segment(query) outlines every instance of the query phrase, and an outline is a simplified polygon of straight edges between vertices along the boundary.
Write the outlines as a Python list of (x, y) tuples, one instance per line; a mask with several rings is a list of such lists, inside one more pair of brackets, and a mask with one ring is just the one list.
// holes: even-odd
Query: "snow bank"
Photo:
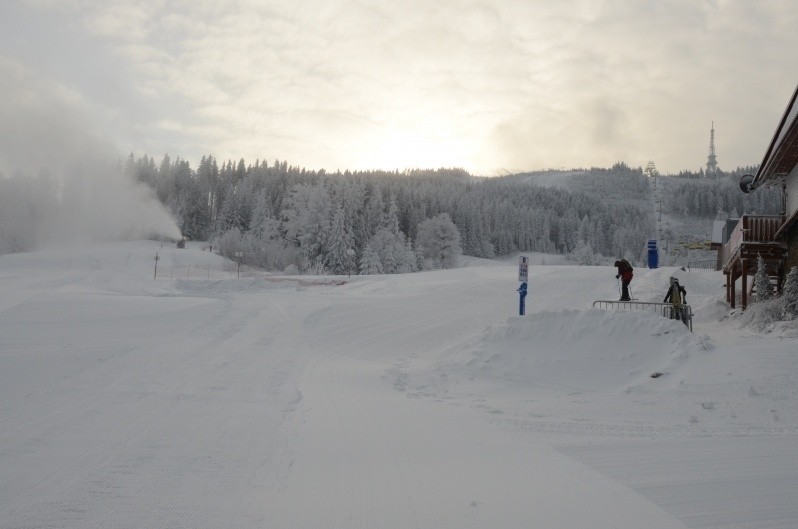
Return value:
[(566, 310), (559, 312), (544, 312), (509, 319), (506, 324), (490, 328), (467, 349), (467, 369), (487, 375), (549, 388), (578, 391), (622, 391), (633, 385), (648, 381), (653, 373), (670, 371), (696, 351), (703, 351), (707, 347), (703, 339), (689, 332), (681, 322), (665, 319), (658, 315), (646, 312), (620, 312), (591, 309), (586, 311)]

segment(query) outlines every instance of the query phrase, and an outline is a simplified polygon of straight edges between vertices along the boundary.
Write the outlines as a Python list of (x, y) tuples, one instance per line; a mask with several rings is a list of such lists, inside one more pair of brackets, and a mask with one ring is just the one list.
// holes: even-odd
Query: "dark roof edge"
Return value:
[(784, 236), (789, 229), (798, 221), (798, 210), (797, 210), (785, 220), (774, 235), (774, 239), (778, 239)]
[(774, 150), (778, 148), (777, 143), (784, 127), (798, 96), (798, 85), (795, 90), (774, 134), (760, 166), (751, 185), (753, 187), (758, 186), (767, 176), (765, 173), (767, 169), (768, 163)]

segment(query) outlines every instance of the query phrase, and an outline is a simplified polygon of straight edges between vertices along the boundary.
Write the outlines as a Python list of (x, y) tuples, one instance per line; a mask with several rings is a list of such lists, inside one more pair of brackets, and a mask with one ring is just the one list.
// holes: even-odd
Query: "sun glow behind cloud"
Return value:
[(459, 167), (465, 165), (472, 165), (470, 155), (464, 141), (448, 136), (443, 136), (436, 126), (407, 129), (388, 127), (383, 133), (364, 140), (362, 159), (357, 165), (366, 168), (392, 170), (415, 169), (420, 168)]
[(724, 169), (757, 162), (795, 82), (798, 12), (788, 0), (758, 3), (741, 1), (699, 2), (633, 0), (621, 3), (579, 0), (480, 2), (406, 0), (398, 2), (332, 0), (215, 2), (187, 0), (163, 3), (34, 0), (0, 8), (0, 42), (3, 56), (76, 93), (80, 101), (93, 103), (85, 123), (100, 130), (123, 153), (181, 156), (195, 163), (206, 153), (222, 159), (278, 159), (313, 169), (461, 167), (480, 175), (552, 167), (606, 166), (621, 160), (635, 165), (654, 159), (661, 170), (697, 169), (705, 162), (709, 123), (716, 121), (719, 162)]

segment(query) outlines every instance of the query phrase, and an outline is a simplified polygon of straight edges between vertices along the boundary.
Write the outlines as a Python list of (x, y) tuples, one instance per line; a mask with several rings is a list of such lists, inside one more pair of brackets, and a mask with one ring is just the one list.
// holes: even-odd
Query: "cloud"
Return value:
[[(556, 116), (531, 106), (522, 107), (518, 114), (497, 125), (492, 135), (495, 146), (515, 171), (540, 161), (536, 153), (523, 151), (523, 145), (542, 146), (549, 154), (549, 166), (605, 165), (621, 159), (636, 165), (653, 158), (663, 170), (699, 169), (706, 161), (710, 122), (716, 121), (721, 166), (727, 170), (739, 165), (756, 164), (786, 102), (795, 81), (775, 68), (763, 70), (766, 59), (790, 66), (790, 72), (798, 65), (794, 57), (785, 57), (792, 46), (776, 46), (753, 34), (746, 20), (773, 20), (793, 11), (756, 7), (742, 9), (736, 1), (723, 5), (687, 2), (607, 2), (595, 5), (589, 15), (571, 18), (547, 67), (551, 74), (544, 88), (528, 94), (556, 110)], [(795, 38), (781, 30), (778, 34), (795, 44)], [(764, 88), (760, 74), (770, 79), (769, 88)], [(522, 136), (508, 140), (509, 131)]]
[(93, 129), (91, 120), (84, 119), (92, 114), (89, 103), (78, 92), (47, 79), (41, 79), (21, 65), (0, 57), (0, 91), (3, 95), (3, 103), (0, 107), (0, 170), (10, 174), (17, 169), (38, 170), (74, 161), (68, 158), (74, 153), (91, 153), (99, 150), (108, 151), (98, 130)]
[[(458, 164), (474, 172), (488, 174), (497, 169), (527, 170), (540, 167), (605, 165), (620, 160), (639, 165), (653, 158), (662, 171), (694, 170), (705, 163), (709, 124), (716, 120), (719, 160), (723, 169), (757, 162), (795, 83), (798, 14), (787, 0), (755, 3), (742, 1), (626, 0), (509, 1), (505, 2), (322, 0), (297, 3), (255, 1), (93, 2), (39, 3), (35, 9), (63, 18), (65, 28), (81, 28), (96, 46), (72, 61), (88, 60), (109, 50), (116, 64), (108, 68), (114, 84), (127, 90), (115, 98), (115, 91), (91, 92), (87, 86), (54, 71), (53, 77), (99, 107), (106, 133), (127, 149), (156, 154), (167, 152), (192, 160), (210, 152), (221, 158), (279, 158), (311, 168), (365, 169), (370, 164), (402, 163), (409, 168), (423, 163)], [(95, 71), (81, 74), (89, 79), (101, 74)]]

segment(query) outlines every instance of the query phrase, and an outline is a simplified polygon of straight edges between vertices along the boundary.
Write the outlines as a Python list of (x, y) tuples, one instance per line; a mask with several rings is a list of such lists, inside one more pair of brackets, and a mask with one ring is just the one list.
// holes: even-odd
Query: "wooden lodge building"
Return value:
[(780, 292), (785, 277), (792, 266), (798, 266), (798, 103), (796, 99), (798, 92), (796, 88), (772, 139), (756, 175), (743, 177), (740, 184), (743, 192), (752, 192), (761, 187), (777, 186), (782, 189), (783, 203), (782, 215), (775, 216), (743, 215), (728, 235), (728, 239), (719, 249), (719, 265), (726, 277), (727, 300), (733, 309), (736, 304), (736, 280), (742, 279), (742, 291), (741, 308), (746, 308), (753, 283), (749, 286), (749, 277), (757, 273), (757, 257), (761, 255), (774, 288)]

